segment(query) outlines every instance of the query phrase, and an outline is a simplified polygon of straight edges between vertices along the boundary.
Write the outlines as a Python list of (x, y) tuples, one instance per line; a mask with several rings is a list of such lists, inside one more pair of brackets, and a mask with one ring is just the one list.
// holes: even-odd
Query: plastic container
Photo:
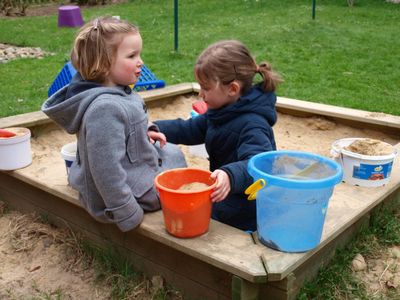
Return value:
[[(212, 202), (211, 204), (210, 196), (217, 183), (210, 178), (211, 173), (205, 170), (190, 168), (179, 168), (165, 171), (156, 176), (155, 183), (160, 195), (160, 200), (164, 217), (165, 226), (168, 233), (174, 236), (182, 238), (188, 238), (202, 235), (208, 231), (211, 214)], [(208, 187), (201, 190), (192, 191), (188, 190), (178, 190), (182, 185), (194, 182), (200, 182), (208, 185)]]
[(84, 23), (79, 6), (71, 5), (65, 5), (67, 6), (63, 6), (59, 7), (58, 12), (58, 27), (79, 27), (83, 25)]
[[(141, 74), (138, 80), (134, 86), (135, 91), (143, 91), (152, 89), (161, 88), (165, 86), (165, 81), (163, 80), (157, 79), (155, 75), (144, 65), (142, 67)], [(70, 61), (65, 64), (52, 83), (48, 91), (48, 98), (55, 93), (64, 86), (69, 84), (73, 77), (77, 72)]]
[(346, 138), (335, 141), (332, 145), (331, 154), (335, 160), (342, 165), (344, 173), (343, 180), (345, 182), (352, 185), (356, 185), (366, 187), (378, 187), (384, 185), (389, 182), (394, 159), (397, 153), (393, 146), (393, 153), (388, 155), (374, 156), (364, 155), (352, 152), (343, 148), (357, 140), (361, 140), (364, 138)]
[(188, 146), (189, 153), (194, 156), (200, 157), (203, 158), (209, 158), (208, 153), (205, 147), (205, 144), (200, 144), (198, 145), (194, 145)]
[[(188, 150), (191, 155), (199, 157), (208, 159), (209, 156), (204, 143), (196, 145), (188, 145)], [(196, 103), (192, 104), (193, 108), (197, 104), (196, 110), (194, 109), (190, 112), (190, 118), (194, 118), (201, 114), (205, 113), (207, 106), (204, 101), (197, 101)], [(204, 107), (205, 104), (205, 109)]]
[(256, 180), (263, 179), (267, 184), (256, 194), (257, 208), (257, 227), (259, 240), (268, 247), (285, 252), (303, 252), (314, 248), (319, 244), (321, 237), (329, 200), (337, 183), (341, 182), (343, 173), (340, 165), (333, 160), (311, 153), (295, 151), (272, 151), (256, 155), (250, 159), (248, 166), (249, 173)]
[(16, 136), (7, 138), (0, 138), (0, 170), (14, 170), (26, 167), (32, 163), (31, 145), (30, 143), (31, 131), (27, 128), (18, 127), (6, 128), (6, 129), (17, 134)]
[(68, 176), (69, 172), (69, 171), (72, 164), (76, 159), (77, 145), (76, 141), (65, 145), (61, 148), (61, 155), (65, 162), (66, 170)]

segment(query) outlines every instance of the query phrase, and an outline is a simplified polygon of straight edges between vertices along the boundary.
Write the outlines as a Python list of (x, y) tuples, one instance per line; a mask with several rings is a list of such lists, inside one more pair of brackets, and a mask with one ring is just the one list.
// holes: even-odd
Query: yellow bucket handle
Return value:
[(245, 190), (245, 194), (250, 196), (247, 198), (249, 201), (257, 199), (256, 198), (257, 192), (267, 185), (264, 179), (260, 179), (256, 181)]

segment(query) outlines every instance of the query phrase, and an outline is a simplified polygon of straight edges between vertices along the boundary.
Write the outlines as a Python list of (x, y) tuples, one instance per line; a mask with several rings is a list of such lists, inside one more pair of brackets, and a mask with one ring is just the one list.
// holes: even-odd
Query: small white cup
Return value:
[(76, 159), (77, 145), (76, 141), (65, 145), (61, 148), (61, 155), (63, 158), (65, 162), (67, 175), (69, 174), (69, 171), (72, 164)]

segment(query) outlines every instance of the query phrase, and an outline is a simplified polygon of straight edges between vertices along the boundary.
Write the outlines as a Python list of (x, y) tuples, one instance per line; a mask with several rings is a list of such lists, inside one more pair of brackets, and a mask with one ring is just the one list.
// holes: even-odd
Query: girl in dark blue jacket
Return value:
[[(248, 201), (244, 191), (254, 181), (247, 171), (247, 164), (249, 159), (256, 154), (267, 151), (276, 150), (274, 135), (272, 127), (276, 122), (277, 116), (275, 107), (276, 101), (275, 91), (277, 84), (281, 82), (279, 75), (273, 72), (269, 64), (264, 62), (258, 65), (244, 44), (238, 41), (232, 40), (226, 40), (212, 44), (201, 53), (194, 68), (195, 76), (201, 87), (199, 95), (208, 105), (208, 109), (206, 113), (187, 120), (180, 119), (156, 121), (160, 131), (166, 135), (168, 141), (175, 144), (195, 145), (204, 143), (209, 156), (211, 176), (217, 179), (217, 185), (211, 197), (213, 203), (212, 218), (219, 221), (243, 230), (256, 231), (256, 201)], [(263, 79), (260, 83), (253, 85), (253, 80), (256, 74), (260, 74)]]

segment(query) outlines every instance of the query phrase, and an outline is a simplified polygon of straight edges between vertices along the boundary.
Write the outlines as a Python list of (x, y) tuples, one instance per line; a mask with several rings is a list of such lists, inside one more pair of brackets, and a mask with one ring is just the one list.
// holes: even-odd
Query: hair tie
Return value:
[(259, 65), (259, 69), (263, 68), (264, 69), (271, 70), (271, 66), (267, 63), (266, 62), (263, 62)]
[(258, 64), (256, 68), (256, 73), (260, 73), (260, 67)]
[(97, 17), (94, 21), (93, 27), (95, 31), (96, 29), (97, 31), (99, 23), (99, 19)]

